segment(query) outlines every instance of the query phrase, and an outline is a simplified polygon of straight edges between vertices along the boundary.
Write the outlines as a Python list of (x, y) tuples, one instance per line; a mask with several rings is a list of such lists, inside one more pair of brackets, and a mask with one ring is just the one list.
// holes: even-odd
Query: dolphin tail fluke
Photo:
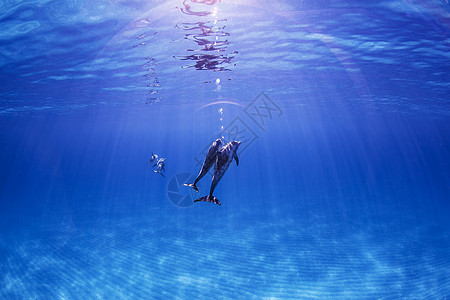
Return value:
[(162, 172), (155, 170), (154, 171), (155, 173), (159, 173), (161, 176), (165, 177), (165, 176)]
[(194, 200), (194, 202), (198, 202), (202, 201), (205, 202), (209, 202), (214, 203), (220, 206), (221, 204), (221, 202), (215, 197), (211, 195), (207, 195), (209, 196), (205, 196), (198, 199)]
[(191, 187), (197, 192), (199, 192), (199, 191), (195, 184), (186, 184), (186, 183), (183, 185)]

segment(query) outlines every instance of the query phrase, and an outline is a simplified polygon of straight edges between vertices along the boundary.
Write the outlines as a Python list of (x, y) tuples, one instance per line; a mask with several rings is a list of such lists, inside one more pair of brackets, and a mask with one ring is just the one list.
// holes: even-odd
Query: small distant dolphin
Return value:
[(157, 163), (152, 167), (155, 167), (156, 165), (157, 169), (153, 171), (156, 173), (157, 173), (161, 174), (164, 178), (166, 176), (161, 172), (164, 171), (165, 171), (165, 158), (162, 158), (157, 161)]
[(228, 143), (224, 146), (218, 151), (215, 163), (214, 168), (213, 176), (209, 195), (200, 198), (193, 201), (195, 202), (204, 201), (214, 203), (220, 206), (221, 202), (217, 198), (212, 195), (217, 185), (225, 173), (231, 163), (232, 160), (235, 159), (237, 165), (239, 164), (239, 160), (236, 152), (241, 142), (233, 141)]
[(216, 157), (219, 149), (222, 145), (222, 140), (220, 139), (216, 139), (210, 147), (207, 154), (203, 164), (200, 172), (195, 180), (193, 184), (184, 184), (185, 186), (189, 186), (193, 188), (198, 193), (198, 189), (196, 185), (199, 180), (205, 176), (213, 165), (216, 160)]
[(158, 161), (158, 155), (157, 154), (153, 154), (153, 153), (152, 151), (152, 155), (150, 159), (150, 163), (153, 163), (154, 161)]

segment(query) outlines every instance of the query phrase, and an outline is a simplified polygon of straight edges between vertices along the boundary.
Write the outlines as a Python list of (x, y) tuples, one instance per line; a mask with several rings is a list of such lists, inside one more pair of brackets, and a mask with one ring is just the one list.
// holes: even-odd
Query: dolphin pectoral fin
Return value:
[(190, 187), (191, 187), (197, 192), (199, 192), (198, 189), (195, 184), (186, 184), (186, 183), (183, 185)]
[(194, 202), (201, 202), (199, 201), (205, 202), (209, 202), (214, 203), (220, 206), (221, 204), (221, 202), (215, 197), (211, 195), (206, 195), (208, 196), (204, 196), (198, 199), (194, 200)]
[(234, 158), (238, 167), (239, 164), (239, 159), (237, 155), (235, 155)]

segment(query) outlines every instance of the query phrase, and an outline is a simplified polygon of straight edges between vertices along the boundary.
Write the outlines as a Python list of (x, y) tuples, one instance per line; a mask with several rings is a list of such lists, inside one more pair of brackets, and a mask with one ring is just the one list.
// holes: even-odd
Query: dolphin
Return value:
[(185, 184), (183, 185), (191, 187), (197, 192), (199, 192), (198, 189), (196, 185), (199, 180), (205, 176), (213, 165), (216, 159), (217, 154), (219, 149), (222, 145), (222, 140), (220, 139), (216, 139), (212, 144), (209, 149), (203, 164), (200, 172), (195, 180), (193, 184)]
[(153, 153), (152, 151), (152, 155), (150, 159), (150, 163), (153, 163), (155, 160), (157, 163), (158, 159), (158, 155), (157, 154), (153, 154)]
[(156, 164), (153, 166), (157, 166), (157, 169), (153, 171), (156, 173), (158, 173), (164, 177), (166, 176), (161, 172), (164, 171), (165, 171), (165, 158), (160, 158)]
[(238, 157), (236, 153), (241, 143), (237, 141), (233, 141), (228, 143), (224, 146), (218, 151), (215, 163), (214, 168), (213, 176), (209, 195), (200, 198), (193, 201), (197, 202), (201, 201), (214, 203), (220, 206), (221, 202), (217, 198), (212, 195), (217, 185), (223, 176), (230, 165), (232, 160), (235, 159), (237, 165), (239, 165), (239, 161)]

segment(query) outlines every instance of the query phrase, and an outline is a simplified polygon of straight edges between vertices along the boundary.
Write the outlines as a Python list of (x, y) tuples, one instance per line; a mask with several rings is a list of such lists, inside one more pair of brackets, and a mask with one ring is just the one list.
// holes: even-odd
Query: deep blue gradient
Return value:
[[(448, 69), (450, 54), (450, 5), (444, 1), (366, 1), (363, 5), (352, 1), (293, 1), (289, 2), (237, 1), (71, 1), (0, 1), (0, 299), (193, 299), (308, 298), (331, 299), (450, 299), (450, 75)], [(240, 139), (239, 167), (233, 162), (214, 193), (223, 205), (191, 202), (209, 192), (211, 174), (200, 181), (198, 194), (176, 181), (184, 174), (198, 175), (205, 148), (221, 135), (225, 140)], [(152, 151), (167, 159), (165, 178), (154, 172), (149, 161)]]

